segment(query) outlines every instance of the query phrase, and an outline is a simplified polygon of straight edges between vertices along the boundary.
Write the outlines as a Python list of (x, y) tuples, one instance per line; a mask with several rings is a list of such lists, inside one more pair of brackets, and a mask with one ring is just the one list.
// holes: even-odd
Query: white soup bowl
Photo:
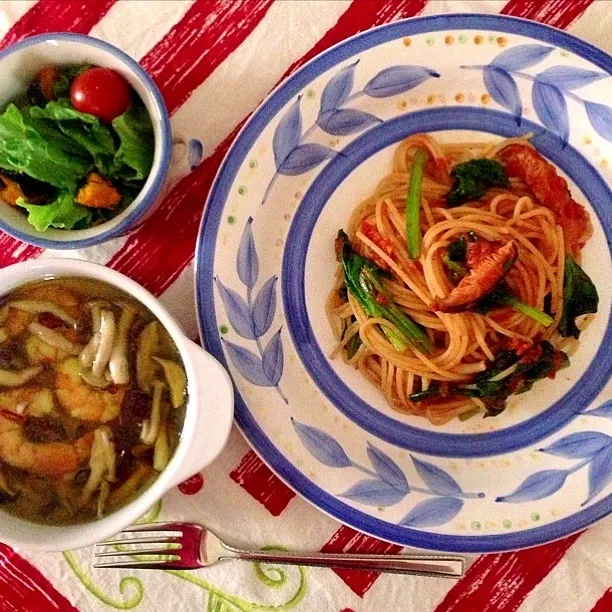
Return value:
[(233, 420), (233, 386), (227, 373), (217, 360), (187, 337), (174, 319), (155, 297), (139, 285), (122, 274), (100, 265), (82, 261), (55, 259), (22, 262), (0, 270), (0, 286), (4, 295), (27, 283), (53, 278), (70, 277), (83, 277), (109, 284), (128, 294), (150, 310), (168, 332), (178, 349), (186, 371), (188, 398), (185, 419), (179, 442), (168, 465), (159, 475), (152, 485), (131, 502), (103, 519), (77, 525), (55, 526), (38, 524), (18, 518), (0, 510), (0, 541), (29, 550), (60, 551), (88, 546), (114, 535), (146, 513), (167, 491), (207, 466), (219, 455), (228, 440)]

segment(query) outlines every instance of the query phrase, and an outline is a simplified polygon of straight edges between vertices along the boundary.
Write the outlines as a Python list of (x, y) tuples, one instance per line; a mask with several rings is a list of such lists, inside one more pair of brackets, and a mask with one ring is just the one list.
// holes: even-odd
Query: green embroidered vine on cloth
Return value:
[[(167, 576), (171, 576), (199, 588), (206, 593), (206, 612), (281, 612), (295, 608), (304, 598), (307, 590), (307, 581), (306, 570), (301, 567), (282, 569), (255, 563), (252, 566), (255, 577), (262, 585), (277, 592), (286, 587), (289, 592), (284, 601), (273, 603), (250, 601), (216, 586), (196, 572), (179, 571), (171, 570), (160, 572)], [(146, 588), (141, 579), (135, 576), (125, 576), (120, 579), (118, 587), (120, 598), (109, 593), (112, 586), (108, 583), (121, 575), (119, 570), (110, 570), (91, 572), (81, 560), (85, 557), (93, 558), (92, 552), (89, 548), (82, 551), (69, 551), (62, 553), (65, 561), (76, 577), (89, 593), (110, 608), (119, 610), (146, 609), (145, 593)], [(144, 524), (159, 520), (163, 503), (160, 501), (137, 523)], [(202, 594), (194, 590), (185, 591), (183, 601), (187, 597), (192, 598), (193, 606), (201, 604), (199, 598)], [(295, 576), (295, 580), (291, 580), (291, 575)], [(116, 546), (117, 551), (123, 547)]]

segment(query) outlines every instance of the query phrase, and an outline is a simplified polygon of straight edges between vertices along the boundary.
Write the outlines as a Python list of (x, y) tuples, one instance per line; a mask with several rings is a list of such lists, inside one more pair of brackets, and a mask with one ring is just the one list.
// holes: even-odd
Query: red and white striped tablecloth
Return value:
[[(353, 34), (399, 18), (455, 12), (501, 13), (536, 20), (568, 31), (612, 53), (612, 0), (477, 0), (455, 1), (421, 0), (27, 0), (0, 2), (0, 50), (28, 36), (53, 31), (87, 33), (115, 44), (135, 58), (151, 74), (166, 100), (174, 130), (201, 139), (205, 147), (205, 161), (172, 189), (158, 211), (136, 233), (101, 246), (67, 254), (105, 264), (132, 277), (162, 299), (192, 337), (197, 335), (192, 293), (194, 246), (205, 199), (217, 169), (238, 129), (269, 91), (281, 80), (318, 53)], [(247, 564), (235, 564), (184, 574), (92, 570), (91, 549), (62, 554), (34, 554), (0, 544), (0, 611), (93, 610), (126, 609), (225, 612), (245, 611), (359, 612), (434, 611), (608, 612), (612, 610), (612, 531), (609, 519), (584, 532), (544, 546), (520, 552), (471, 556), (468, 574), (458, 582), (345, 571), (255, 568)], [(301, 500), (271, 473), (235, 431), (227, 449), (211, 467), (169, 494), (155, 510), (163, 521), (180, 518), (199, 519), (240, 544), (269, 545), (337, 551), (398, 552), (400, 548), (342, 526)], [(45, 252), (0, 234), (0, 267), (32, 258), (62, 254)]]

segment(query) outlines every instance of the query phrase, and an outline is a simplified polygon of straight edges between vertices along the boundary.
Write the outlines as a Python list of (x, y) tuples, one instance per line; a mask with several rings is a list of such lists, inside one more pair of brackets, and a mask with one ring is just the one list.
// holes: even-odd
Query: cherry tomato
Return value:
[(77, 110), (96, 116), (106, 123), (110, 123), (115, 118), (125, 112), (130, 105), (131, 91), (130, 85), (116, 72), (110, 69), (98, 67), (94, 67), (86, 70), (75, 78), (70, 88), (70, 101)]

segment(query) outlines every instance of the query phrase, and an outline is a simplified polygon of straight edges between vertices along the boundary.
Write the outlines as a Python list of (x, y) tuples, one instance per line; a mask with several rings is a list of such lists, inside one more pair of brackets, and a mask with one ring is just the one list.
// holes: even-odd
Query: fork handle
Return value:
[(245, 551), (227, 548), (230, 554), (219, 557), (223, 559), (237, 559), (277, 564), (325, 567), (393, 573), (455, 578), (462, 577), (464, 570), (464, 559), (456, 556), (437, 556), (400, 554), (396, 555), (374, 554), (312, 553), (299, 553), (280, 551)]

